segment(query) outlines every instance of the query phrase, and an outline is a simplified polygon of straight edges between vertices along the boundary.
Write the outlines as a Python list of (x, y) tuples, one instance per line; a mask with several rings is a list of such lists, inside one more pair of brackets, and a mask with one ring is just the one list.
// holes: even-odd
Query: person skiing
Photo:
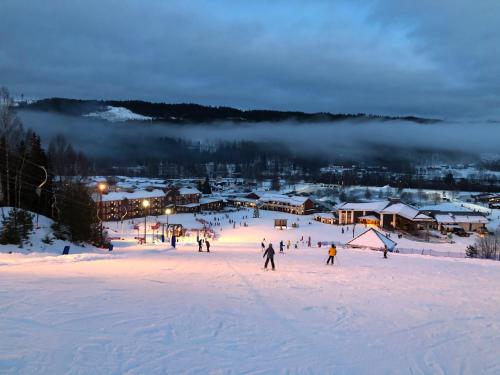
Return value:
[(289, 240), (288, 239), (287, 246), (287, 250), (289, 250), (291, 245), (291, 241)]
[(198, 251), (201, 252), (202, 252), (202, 239), (199, 239), (198, 242)]
[(262, 243), (261, 241), (261, 247), (263, 252), (265, 249), (265, 245), (264, 240)]
[(331, 260), (331, 264), (334, 265), (334, 257), (336, 256), (337, 252), (337, 250), (334, 244), (331, 244), (331, 247), (330, 247), (328, 252), (329, 256), (326, 264), (328, 265)]
[(281, 239), (279, 246), (280, 244), (280, 253), (283, 253), (284, 247), (284, 243)]
[(205, 240), (205, 243), (208, 254), (210, 251), (210, 242), (207, 240)]
[(171, 245), (175, 250), (176, 246), (177, 239), (175, 235), (172, 235), (171, 240)]
[(383, 254), (384, 254), (384, 258), (387, 259), (387, 254), (388, 250), (387, 245), (384, 245), (384, 249)]
[(268, 263), (271, 262), (272, 270), (275, 270), (274, 257), (275, 252), (273, 248), (271, 242), (268, 247), (265, 251), (263, 255), (263, 258), (267, 256), (265, 263), (264, 268), (267, 269)]

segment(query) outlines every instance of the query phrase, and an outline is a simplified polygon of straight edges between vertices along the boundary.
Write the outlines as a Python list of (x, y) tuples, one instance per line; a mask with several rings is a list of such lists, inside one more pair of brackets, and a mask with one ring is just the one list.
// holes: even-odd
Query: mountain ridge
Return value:
[(139, 100), (92, 100), (61, 98), (56, 97), (27, 102), (19, 102), (19, 107), (24, 109), (58, 113), (76, 116), (86, 116), (102, 112), (103, 113), (111, 107), (125, 108), (135, 114), (152, 119), (146, 121), (156, 121), (176, 123), (209, 123), (219, 121), (242, 122), (281, 122), (285, 121), (306, 122), (336, 122), (349, 120), (408, 121), (423, 124), (430, 124), (443, 121), (440, 119), (436, 119), (413, 116), (391, 116), (360, 113), (354, 114), (321, 112), (311, 113), (299, 111), (285, 111), (261, 109), (242, 110), (226, 106), (208, 106), (192, 103), (158, 103)]

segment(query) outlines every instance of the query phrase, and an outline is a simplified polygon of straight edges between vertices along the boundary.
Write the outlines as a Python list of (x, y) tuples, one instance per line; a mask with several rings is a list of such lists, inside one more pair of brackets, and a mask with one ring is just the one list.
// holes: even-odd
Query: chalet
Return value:
[[(93, 194), (92, 196), (98, 207), (99, 211), (99, 216), (102, 220), (107, 221), (119, 220), (145, 216), (146, 215), (162, 215), (165, 204), (165, 193), (158, 188), (153, 190), (137, 190), (132, 192), (124, 191), (115, 191), (102, 194), (102, 200), (100, 194)], [(149, 207), (144, 208), (143, 203), (146, 199), (149, 203)]]
[(337, 207), (338, 221), (339, 225), (344, 225), (357, 223), (370, 224), (376, 225), (382, 228), (391, 229), (398, 229), (410, 232), (415, 232), (422, 229), (428, 229), (434, 223), (434, 219), (411, 206), (401, 202), (397, 199), (360, 203), (344, 203)]
[(310, 214), (314, 212), (314, 204), (312, 200), (308, 197), (296, 196), (288, 196), (280, 194), (265, 194), (258, 199), (260, 209), (283, 212), (300, 215)]
[(477, 209), (474, 210), (468, 207), (468, 204), (444, 203), (441, 204), (421, 207), (421, 210), (435, 219), (435, 229), (442, 230), (452, 227), (460, 227), (469, 232), (476, 231), (482, 231), (488, 222), (488, 220), (484, 215), (484, 208), (480, 211), (476, 205), (471, 205)]
[(175, 206), (192, 204), (195, 203), (199, 203), (200, 197), (201, 199), (202, 193), (198, 189), (194, 188), (186, 187), (181, 188), (171, 188), (167, 190), (165, 194), (167, 203)]
[(338, 218), (332, 213), (318, 213), (314, 215), (314, 220), (315, 220), (322, 223), (329, 224), (338, 224)]
[(449, 227), (453, 227), (458, 226), (469, 232), (476, 231), (480, 231), (484, 229), (486, 224), (488, 223), (488, 219), (481, 215), (452, 214), (442, 214), (435, 214), (434, 217), (438, 226), (438, 230), (443, 230)]

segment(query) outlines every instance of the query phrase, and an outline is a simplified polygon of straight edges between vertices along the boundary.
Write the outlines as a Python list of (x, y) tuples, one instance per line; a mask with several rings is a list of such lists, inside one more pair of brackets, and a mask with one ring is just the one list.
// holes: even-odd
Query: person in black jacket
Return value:
[(284, 249), (284, 244), (283, 240), (281, 240), (279, 245), (280, 247), (280, 253), (283, 253)]
[(198, 251), (201, 252), (202, 252), (202, 239), (199, 239), (198, 242)]
[(272, 266), (272, 270), (275, 270), (274, 257), (275, 252), (272, 246), (272, 244), (269, 244), (268, 248), (265, 251), (263, 255), (263, 258), (267, 256), (267, 259), (266, 259), (264, 268), (267, 269), (267, 267), (270, 260)]

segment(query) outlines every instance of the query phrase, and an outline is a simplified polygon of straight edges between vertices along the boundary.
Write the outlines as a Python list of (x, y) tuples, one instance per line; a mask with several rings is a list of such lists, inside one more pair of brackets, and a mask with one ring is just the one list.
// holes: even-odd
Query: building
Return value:
[(438, 229), (442, 231), (447, 229), (451, 227), (455, 227), (457, 226), (463, 228), (466, 232), (479, 231), (483, 230), (488, 222), (488, 219), (480, 215), (452, 214), (437, 214), (434, 216), (438, 226), (437, 230)]
[(387, 200), (361, 203), (344, 203), (337, 207), (338, 221), (339, 225), (345, 225), (357, 223), (377, 225), (382, 228), (391, 229), (397, 229), (409, 232), (416, 232), (419, 230), (429, 229), (435, 221), (433, 218), (423, 213), (419, 210), (407, 204), (403, 203), (398, 199)]
[(259, 198), (258, 201), (259, 208), (265, 210), (283, 212), (299, 215), (312, 214), (314, 211), (314, 204), (312, 200), (308, 197), (296, 196), (288, 196), (280, 194), (265, 194)]
[(332, 213), (318, 213), (314, 215), (314, 220), (326, 224), (338, 224), (338, 218)]
[(202, 197), (202, 193), (198, 189), (189, 187), (185, 187), (181, 188), (170, 188), (166, 191), (165, 195), (166, 195), (166, 203), (175, 207), (183, 205), (187, 205), (195, 203), (199, 203), (200, 198)]
[(484, 216), (484, 212), (477, 210), (479, 209), (474, 210), (470, 208), (466, 204), (446, 203), (422, 207), (421, 210), (428, 215), (432, 216), (435, 220), (434, 228), (442, 231), (454, 227), (462, 227), (466, 232), (479, 231), (483, 231), (489, 220)]
[[(146, 215), (162, 215), (165, 207), (165, 193), (159, 189), (151, 190), (137, 190), (132, 192), (126, 191), (116, 191), (105, 193), (101, 195), (96, 193), (92, 196), (97, 205), (99, 212), (99, 217), (105, 221), (113, 221), (145, 216)], [(147, 200), (149, 205), (146, 209), (142, 203)]]

